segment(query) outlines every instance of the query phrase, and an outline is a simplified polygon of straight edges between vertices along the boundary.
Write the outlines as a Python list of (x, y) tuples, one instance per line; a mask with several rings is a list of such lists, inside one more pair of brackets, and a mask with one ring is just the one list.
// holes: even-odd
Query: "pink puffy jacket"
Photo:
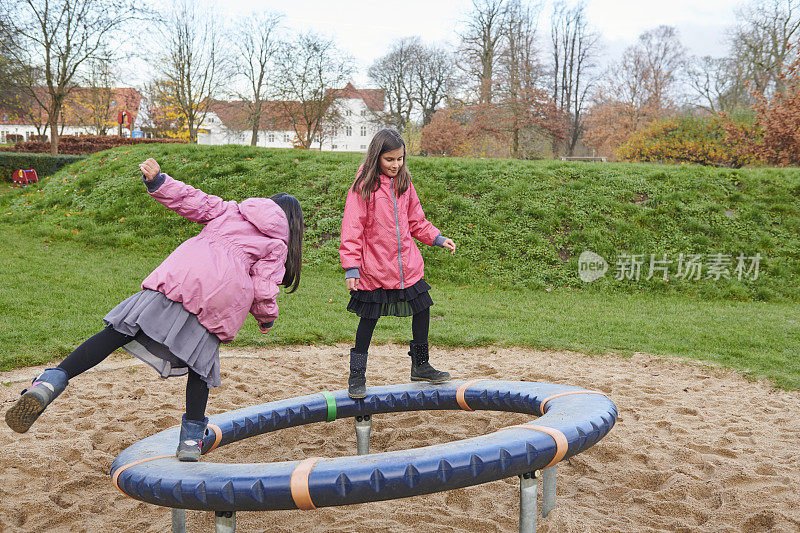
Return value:
[(341, 264), (344, 269), (358, 267), (360, 278), (358, 290), (391, 289), (407, 288), (423, 278), (424, 272), (424, 263), (414, 238), (427, 245), (432, 245), (441, 232), (426, 219), (413, 184), (399, 197), (395, 197), (393, 179), (381, 174), (379, 188), (372, 195), (368, 204), (351, 186), (348, 193), (342, 223), (340, 253)]
[(142, 288), (159, 291), (172, 301), (180, 302), (188, 311), (197, 315), (199, 322), (223, 342), (230, 342), (242, 327), (249, 311), (261, 323), (267, 323), (276, 319), (278, 315), (277, 297), (279, 284), (284, 276), (288, 250), (289, 228), (285, 213), (274, 201), (264, 198), (251, 198), (239, 203), (208, 194), (161, 173), (154, 181), (164, 178), (164, 183), (150, 193), (153, 198), (182, 216), (205, 226), (198, 236), (188, 239), (177, 248), (142, 282)]

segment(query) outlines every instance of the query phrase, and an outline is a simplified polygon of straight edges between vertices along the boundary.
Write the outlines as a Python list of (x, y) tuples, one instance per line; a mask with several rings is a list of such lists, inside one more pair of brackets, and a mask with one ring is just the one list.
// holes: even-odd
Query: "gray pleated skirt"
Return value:
[(189, 368), (199, 374), (210, 388), (221, 386), (219, 356), (220, 339), (210, 332), (198, 321), (197, 316), (187, 311), (180, 303), (169, 300), (166, 296), (157, 291), (146, 289), (122, 301), (103, 318), (104, 322), (118, 332), (135, 337), (133, 341), (123, 346), (126, 351), (147, 363), (159, 372), (162, 378), (186, 375)]

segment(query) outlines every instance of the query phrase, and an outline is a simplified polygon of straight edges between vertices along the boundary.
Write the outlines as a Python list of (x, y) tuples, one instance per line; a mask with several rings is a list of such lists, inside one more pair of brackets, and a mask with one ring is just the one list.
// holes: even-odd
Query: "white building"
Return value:
[[(325, 131), (321, 139), (318, 137), (312, 147), (326, 151), (346, 151), (365, 152), (373, 135), (382, 127), (380, 116), (384, 109), (384, 91), (374, 89), (357, 89), (349, 82), (345, 89), (339, 89), (337, 103), (342, 120), (338, 127), (332, 130)], [(240, 101), (227, 102), (214, 101), (198, 132), (198, 144), (205, 145), (234, 144), (249, 145), (252, 134), (248, 124), (247, 103)], [(298, 145), (297, 134), (283, 111), (283, 102), (266, 101), (257, 140), (257, 146), (281, 148), (291, 148)]]

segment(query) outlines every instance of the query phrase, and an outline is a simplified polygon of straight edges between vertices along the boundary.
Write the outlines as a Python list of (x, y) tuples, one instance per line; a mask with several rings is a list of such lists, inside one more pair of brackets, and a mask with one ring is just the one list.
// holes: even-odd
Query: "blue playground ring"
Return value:
[[(197, 510), (236, 511), (303, 509), (345, 505), (400, 498), (460, 488), (530, 473), (575, 455), (594, 445), (611, 430), (618, 416), (615, 404), (601, 393), (570, 386), (532, 382), (477, 380), (466, 382), (448, 382), (436, 385), (415, 383), (367, 388), (367, 398), (352, 401), (344, 390), (318, 393), (235, 410), (210, 417), (210, 424), (217, 426), (204, 440), (203, 449), (208, 451), (240, 440), (281, 429), (342, 418), (396, 412), (430, 410), (486, 410), (524, 413), (540, 417), (534, 423), (512, 426), (479, 437), (408, 450), (335, 458), (312, 458), (301, 461), (241, 464), (201, 462), (193, 463), (179, 462), (174, 455), (180, 428), (171, 428), (139, 441), (122, 452), (111, 465), (110, 474), (121, 491), (132, 498), (160, 506)], [(297, 487), (305, 493), (305, 500), (298, 496)]]

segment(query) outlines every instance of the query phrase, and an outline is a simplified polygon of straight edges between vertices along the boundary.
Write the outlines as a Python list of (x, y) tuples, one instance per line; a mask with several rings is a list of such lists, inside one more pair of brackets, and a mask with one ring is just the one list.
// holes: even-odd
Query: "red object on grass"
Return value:
[(13, 183), (18, 184), (22, 186), (39, 181), (36, 171), (33, 169), (26, 169), (28, 170), (19, 169), (13, 173)]

